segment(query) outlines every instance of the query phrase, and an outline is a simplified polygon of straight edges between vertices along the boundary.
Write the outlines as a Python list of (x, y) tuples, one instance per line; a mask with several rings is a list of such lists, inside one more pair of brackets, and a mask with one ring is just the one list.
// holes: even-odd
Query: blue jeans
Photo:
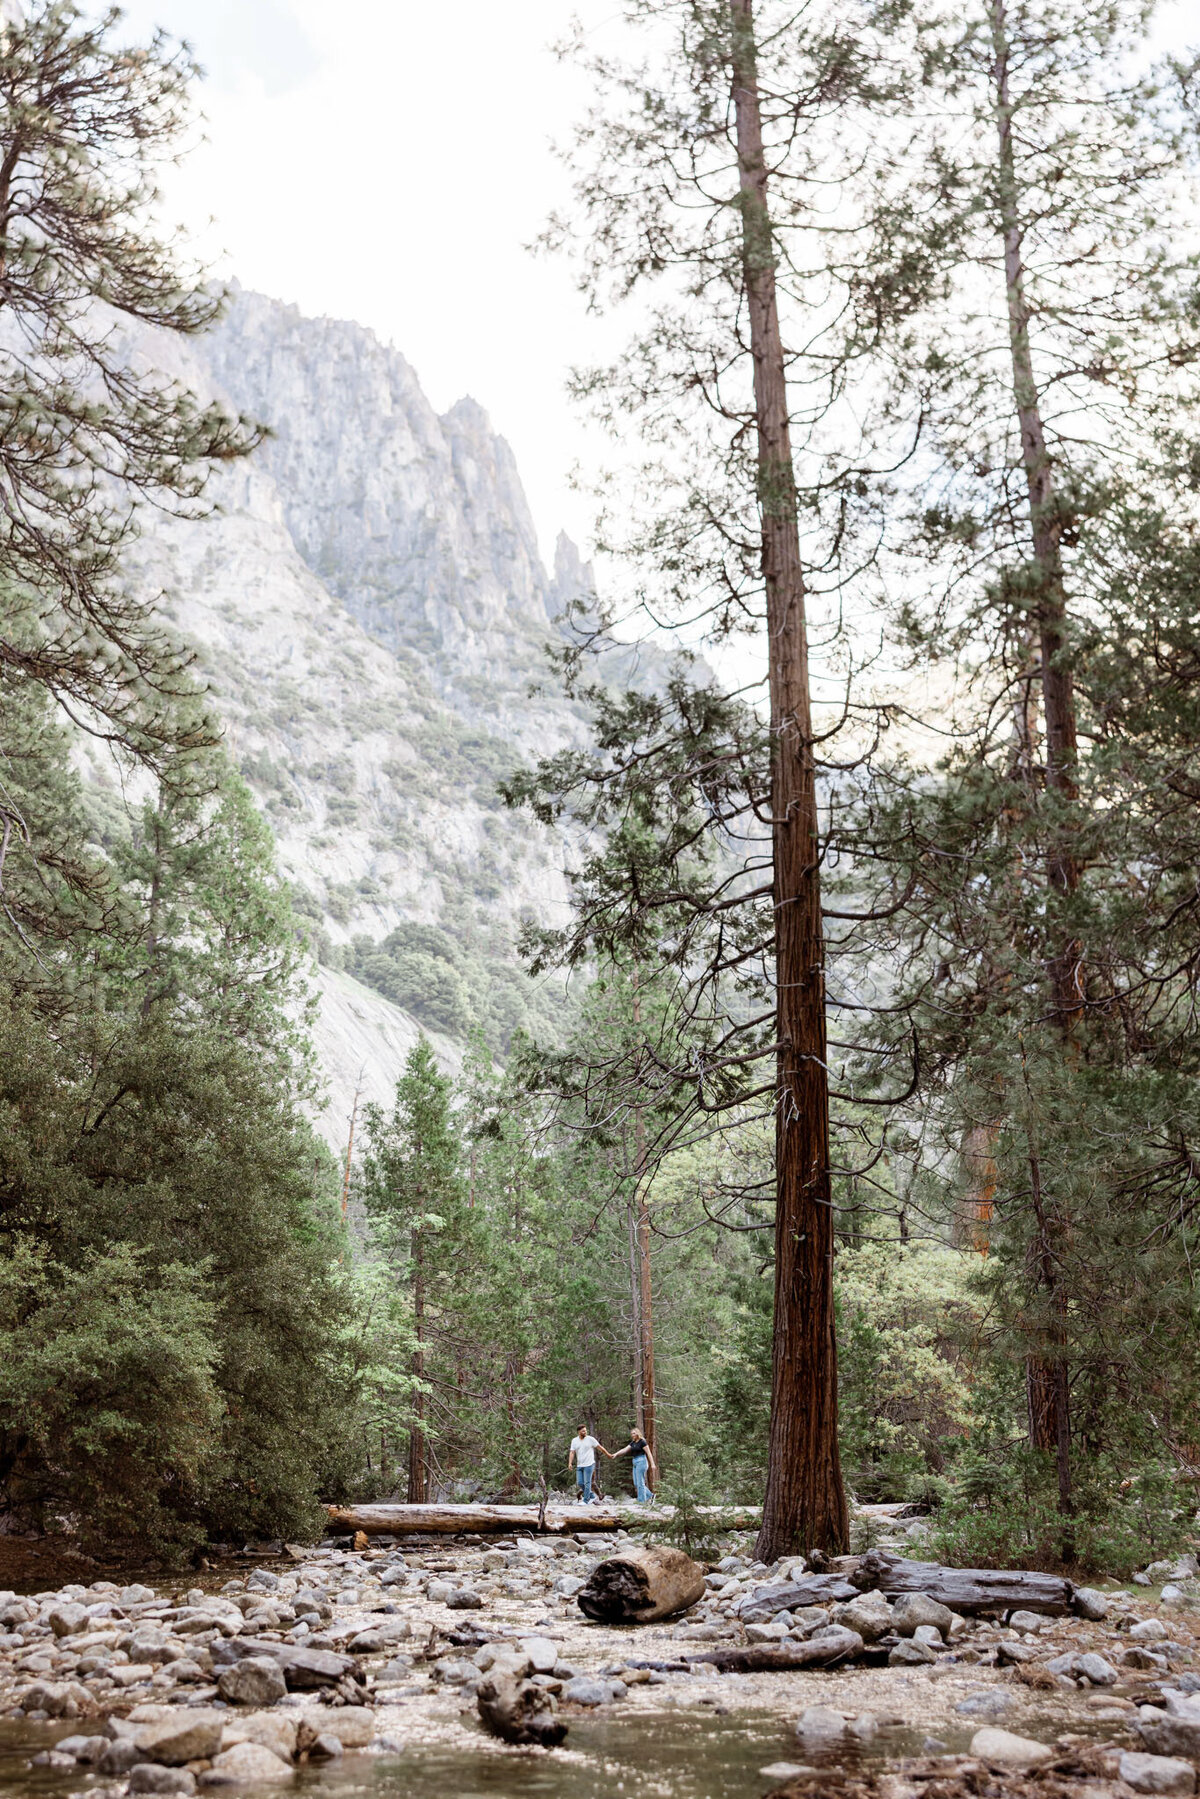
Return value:
[(581, 1492), (582, 1498), (581, 1503), (590, 1504), (592, 1500), (592, 1486), (594, 1466), (577, 1467), (576, 1472), (577, 1485)]
[(648, 1462), (646, 1456), (637, 1456), (632, 1459), (632, 1470), (637, 1499), (641, 1504), (650, 1503), (653, 1497), (647, 1483), (647, 1474)]

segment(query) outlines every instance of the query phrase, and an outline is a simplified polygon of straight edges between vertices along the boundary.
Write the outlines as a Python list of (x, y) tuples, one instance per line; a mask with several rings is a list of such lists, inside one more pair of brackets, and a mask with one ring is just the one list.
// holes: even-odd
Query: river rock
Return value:
[(1031, 1769), (1052, 1758), (1054, 1751), (1046, 1745), (996, 1727), (984, 1727), (975, 1733), (970, 1743), (970, 1754), (981, 1760), (1018, 1771)]
[(222, 1698), (233, 1704), (257, 1707), (271, 1705), (283, 1697), (287, 1690), (284, 1672), (276, 1661), (268, 1658), (251, 1656), (241, 1659), (231, 1667), (223, 1668), (218, 1676), (217, 1685)]
[(901, 1637), (911, 1637), (919, 1625), (931, 1625), (944, 1634), (950, 1631), (955, 1616), (950, 1609), (923, 1593), (905, 1593), (897, 1599), (892, 1610), (892, 1626)]
[(796, 1734), (807, 1744), (819, 1745), (840, 1742), (854, 1742), (863, 1743), (873, 1741), (877, 1733), (877, 1720), (872, 1713), (861, 1713), (852, 1718), (845, 1718), (841, 1712), (824, 1707), (808, 1707), (795, 1724)]
[(1163, 1757), (1184, 1756), (1192, 1760), (1200, 1759), (1200, 1717), (1174, 1715), (1150, 1706), (1141, 1707), (1134, 1727), (1151, 1753)]
[(888, 1666), (918, 1666), (933, 1663), (937, 1659), (934, 1651), (927, 1644), (910, 1639), (902, 1639), (888, 1652)]
[(445, 1603), (448, 1609), (461, 1611), (483, 1609), (483, 1600), (480, 1595), (468, 1589), (453, 1589), (446, 1596)]
[(212, 1768), (201, 1777), (205, 1786), (251, 1786), (265, 1784), (282, 1784), (292, 1781), (293, 1770), (266, 1746), (246, 1740), (220, 1753), (213, 1759)]
[(1108, 1598), (1096, 1588), (1080, 1587), (1075, 1589), (1072, 1601), (1073, 1611), (1079, 1616), (1090, 1621), (1101, 1621), (1108, 1616), (1111, 1608)]
[(124, 1722), (123, 1739), (133, 1743), (140, 1752), (139, 1759), (177, 1765), (214, 1756), (219, 1751), (226, 1715), (214, 1708), (184, 1708), (171, 1706), (147, 1705), (137, 1707)]
[(580, 1675), (564, 1684), (562, 1699), (588, 1707), (594, 1707), (610, 1704), (618, 1697), (624, 1697), (626, 1690), (623, 1682), (614, 1682), (585, 1675)]
[(375, 1730), (375, 1714), (368, 1706), (342, 1706), (335, 1710), (325, 1707), (315, 1707), (303, 1713), (297, 1746), (302, 1751), (306, 1746), (306, 1732), (318, 1734), (327, 1731), (334, 1733), (346, 1749), (365, 1748), (373, 1741)]
[(47, 1616), (47, 1620), (56, 1638), (77, 1634), (87, 1629), (90, 1622), (86, 1609), (81, 1605), (74, 1603), (64, 1603), (52, 1607)]
[(110, 1743), (110, 1738), (102, 1735), (74, 1735), (59, 1740), (56, 1746), (60, 1751), (70, 1754), (79, 1763), (90, 1765), (98, 1762)]
[(912, 1639), (914, 1643), (923, 1645), (936, 1651), (945, 1647), (945, 1643), (942, 1634), (935, 1626), (922, 1624), (917, 1626)]
[(1099, 1653), (1091, 1652), (1077, 1656), (1075, 1666), (1076, 1673), (1086, 1678), (1096, 1687), (1108, 1687), (1116, 1685), (1119, 1678), (1117, 1670)]
[(133, 1767), (145, 1762), (145, 1753), (131, 1737), (126, 1736), (107, 1743), (106, 1748), (93, 1765), (98, 1774), (107, 1778), (124, 1778)]
[(1167, 1629), (1159, 1619), (1149, 1618), (1140, 1621), (1130, 1628), (1129, 1634), (1131, 1639), (1138, 1642), (1154, 1642), (1166, 1640), (1168, 1633)]
[(552, 1674), (559, 1660), (558, 1646), (548, 1637), (535, 1636), (520, 1639), (520, 1648), (527, 1658), (533, 1671), (537, 1673)]
[(297, 1752), (299, 1734), (304, 1719), (295, 1713), (282, 1708), (237, 1717), (226, 1725), (222, 1733), (220, 1748), (222, 1752), (244, 1741), (255, 1742), (269, 1749), (283, 1760), (290, 1763)]
[(791, 1626), (785, 1621), (776, 1618), (769, 1622), (751, 1623), (745, 1626), (746, 1639), (750, 1643), (767, 1643), (780, 1642), (788, 1636)]
[(876, 1590), (872, 1590), (851, 1601), (836, 1606), (833, 1611), (834, 1621), (858, 1633), (865, 1642), (873, 1642), (893, 1629), (892, 1610), (886, 1598)]
[(1138, 1792), (1147, 1794), (1192, 1795), (1196, 1788), (1196, 1772), (1190, 1761), (1158, 1755), (1127, 1751), (1121, 1754), (1118, 1767), (1121, 1780)]
[(1022, 1632), (1031, 1632), (1036, 1634), (1042, 1630), (1046, 1621), (1041, 1615), (1025, 1610), (1016, 1610), (1009, 1615), (1008, 1622), (1009, 1628)]
[(194, 1776), (187, 1768), (166, 1766), (149, 1762), (141, 1762), (129, 1770), (127, 1791), (131, 1794), (177, 1794), (190, 1795), (195, 1793), (196, 1783)]
[(972, 1718), (996, 1718), (1005, 1716), (1012, 1711), (1016, 1702), (1014, 1696), (1006, 1690), (997, 1688), (970, 1694), (956, 1705), (955, 1711), (960, 1715)]

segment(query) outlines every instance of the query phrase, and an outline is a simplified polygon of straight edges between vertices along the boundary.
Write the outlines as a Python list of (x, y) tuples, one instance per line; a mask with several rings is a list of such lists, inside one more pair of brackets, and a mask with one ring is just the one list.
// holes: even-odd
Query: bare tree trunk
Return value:
[[(648, 1444), (651, 1457), (657, 1462), (654, 1347), (650, 1246), (650, 1218), (646, 1195), (646, 1161), (644, 1113), (640, 1103), (635, 1112), (636, 1231), (632, 1247), (634, 1252), (634, 1285), (633, 1302), (637, 1347), (637, 1371), (636, 1422)], [(633, 977), (633, 1021), (636, 1030), (641, 1025), (641, 1012), (637, 969)]]
[[(1077, 798), (1077, 729), (1062, 553), (1062, 526), (1033, 365), (1013, 130), (1014, 112), (1009, 79), (1010, 48), (1006, 0), (991, 0), (990, 14), (998, 137), (998, 182), (1014, 397), (1029, 504), (1034, 559), (1038, 574), (1036, 613), (1045, 740), (1046, 785), (1051, 805), (1068, 805)], [(1031, 1447), (1056, 1454), (1061, 1510), (1071, 1512), (1069, 1381), (1063, 1299), (1054, 1256), (1062, 1228), (1045, 1202), (1036, 1154), (1030, 1154), (1038, 1227), (1033, 1256), (1037, 1276), (1057, 1321), (1050, 1355), (1029, 1357), (1026, 1373)], [(1056, 1020), (1066, 1040), (1083, 1007), (1081, 945), (1060, 927), (1051, 948), (1049, 974)], [(1062, 898), (1079, 887), (1080, 869), (1062, 819), (1052, 819), (1046, 871), (1050, 888)]]
[(412, 1360), (412, 1372), (415, 1384), (409, 1442), (407, 1503), (411, 1505), (426, 1503), (428, 1497), (425, 1424), (425, 1394), (424, 1390), (425, 1358), (424, 1342), (425, 1292), (422, 1231), (414, 1232), (413, 1251), (413, 1284), (415, 1347)]
[(763, 572), (766, 592), (772, 751), (773, 889), (777, 1002), (775, 1304), (768, 1474), (757, 1556), (768, 1563), (786, 1552), (846, 1548), (849, 1524), (837, 1442), (837, 1392), (832, 1270), (834, 1240), (829, 1159), (829, 1121), (818, 825), (805, 608), (784, 359), (777, 308), (774, 249), (760, 113), (752, 0), (730, 0), (733, 74), (742, 224), (742, 258), (754, 367)]

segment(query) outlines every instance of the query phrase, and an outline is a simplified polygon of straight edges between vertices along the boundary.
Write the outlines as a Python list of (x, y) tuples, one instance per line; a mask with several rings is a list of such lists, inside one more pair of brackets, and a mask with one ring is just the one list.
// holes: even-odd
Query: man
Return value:
[(583, 1505), (592, 1503), (592, 1487), (595, 1465), (595, 1450), (602, 1447), (597, 1439), (590, 1435), (585, 1425), (581, 1425), (576, 1436), (571, 1442), (568, 1460), (569, 1468), (574, 1467), (576, 1474), (576, 1483), (581, 1492)]

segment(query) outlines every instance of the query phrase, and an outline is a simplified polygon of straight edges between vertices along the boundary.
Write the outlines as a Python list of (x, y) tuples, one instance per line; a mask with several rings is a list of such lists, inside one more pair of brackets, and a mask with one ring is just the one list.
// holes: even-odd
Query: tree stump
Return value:
[(528, 1680), (518, 1680), (512, 1675), (488, 1676), (477, 1690), (477, 1705), (481, 1721), (490, 1732), (508, 1743), (523, 1745), (534, 1744), (549, 1748), (561, 1744), (567, 1735), (568, 1725), (556, 1715), (553, 1697)]
[(577, 1597), (580, 1608), (588, 1618), (605, 1623), (647, 1623), (671, 1616), (695, 1604), (705, 1593), (705, 1569), (680, 1550), (669, 1545), (631, 1548), (600, 1563)]

